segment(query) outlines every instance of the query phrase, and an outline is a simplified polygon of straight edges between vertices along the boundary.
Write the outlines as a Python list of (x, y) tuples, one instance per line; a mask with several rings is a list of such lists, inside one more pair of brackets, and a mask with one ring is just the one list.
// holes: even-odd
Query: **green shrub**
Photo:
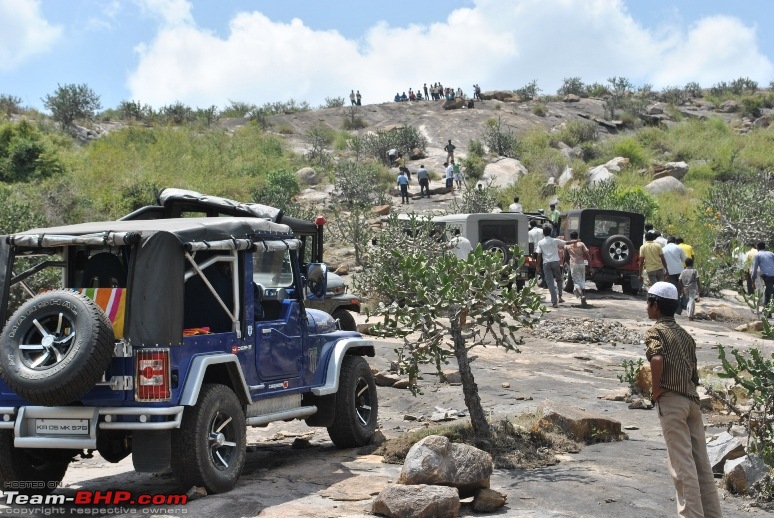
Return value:
[(621, 156), (629, 159), (632, 166), (638, 168), (647, 166), (649, 162), (647, 154), (645, 150), (637, 139), (633, 137), (623, 137), (614, 141), (612, 148), (612, 152), (614, 156)]
[(345, 99), (342, 97), (326, 97), (324, 103), (320, 108), (338, 108), (343, 107), (345, 103)]
[(615, 179), (611, 179), (592, 185), (586, 185), (576, 189), (565, 189), (565, 196), (573, 208), (594, 208), (631, 211), (643, 214), (647, 220), (652, 220), (657, 211), (658, 206), (654, 199), (640, 187), (619, 188)]
[(661, 97), (663, 101), (671, 104), (678, 105), (683, 104), (686, 99), (686, 94), (685, 90), (678, 86), (672, 86), (666, 87), (661, 91)]
[(483, 156), (485, 151), (483, 143), (479, 140), (475, 139), (470, 139), (468, 146), (468, 153), (471, 155), (475, 155), (481, 157)]
[(376, 159), (386, 165), (388, 162), (387, 152), (393, 148), (407, 156), (413, 148), (417, 148), (425, 152), (427, 145), (427, 139), (413, 126), (407, 125), (387, 131), (379, 129), (374, 133), (370, 133), (354, 139), (358, 142), (354, 144), (366, 154)]
[(22, 111), (21, 107), (22, 99), (18, 97), (10, 95), (4, 94), (0, 94), (0, 113), (4, 113), (7, 118), (14, 114), (18, 114)]
[(8, 183), (17, 182), (29, 182), (43, 179), (53, 175), (61, 175), (65, 170), (65, 166), (59, 155), (58, 151), (51, 138), (44, 134), (25, 118), (17, 123), (7, 122), (0, 124), (0, 181)]
[(385, 190), (394, 183), (394, 177), (374, 162), (358, 162), (343, 160), (336, 165), (335, 176), (335, 186), (343, 201), (347, 202), (350, 206), (369, 207), (375, 204), (383, 204), (386, 200)]
[(532, 80), (531, 82), (516, 90), (514, 92), (520, 96), (522, 100), (532, 100), (539, 96), (541, 89), (537, 85), (537, 80)]
[(258, 108), (255, 104), (237, 101), (233, 101), (229, 100), (229, 105), (221, 111), (221, 116), (225, 118), (242, 118), (247, 116), (247, 115)]
[(746, 96), (741, 99), (742, 110), (741, 108), (741, 115), (753, 118), (757, 118), (762, 115), (763, 99), (759, 96)]
[(517, 144), (517, 140), (514, 133), (510, 127), (502, 123), (501, 116), (496, 119), (488, 119), (485, 123), (482, 138), (485, 145), (489, 148), (490, 152), (494, 153), (500, 156), (513, 157)]
[(599, 136), (597, 123), (584, 119), (566, 121), (562, 129), (555, 135), (555, 139), (564, 143), (572, 147), (575, 147), (583, 143), (597, 141)]
[(298, 180), (293, 172), (286, 170), (276, 170), (268, 173), (262, 186), (252, 192), (251, 198), (253, 202), (280, 208), (288, 213), (293, 204), (293, 198), (300, 193), (300, 186)]
[(536, 104), (532, 106), (531, 111), (534, 115), (541, 117), (545, 117), (547, 114), (547, 108), (545, 104), (541, 103), (536, 103)]
[(63, 129), (68, 127), (76, 120), (81, 119), (90, 120), (94, 119), (97, 111), (101, 109), (100, 97), (85, 84), (65, 84), (64, 86), (59, 85), (53, 94), (46, 95), (43, 99), (45, 108), (51, 111), (53, 120), (60, 123)]
[(282, 123), (284, 124), (279, 125), (277, 129), (277, 130), (280, 134), (287, 135), (293, 134), (295, 132), (293, 128), (290, 124), (286, 123)]
[(486, 163), (481, 155), (471, 153), (466, 158), (461, 159), (461, 166), (464, 172), (466, 179), (470, 179), (476, 181), (482, 177), (486, 166)]
[(586, 86), (586, 93), (588, 97), (596, 98), (600, 98), (610, 93), (607, 87), (599, 83), (595, 82), (595, 83)]
[(693, 98), (701, 98), (703, 95), (703, 90), (698, 82), (690, 82), (685, 85), (683, 89), (686, 96)]
[(557, 90), (557, 94), (561, 96), (565, 96), (571, 94), (584, 97), (588, 95), (586, 88), (586, 86), (583, 82), (580, 77), (572, 77), (568, 78), (564, 78), (562, 86)]

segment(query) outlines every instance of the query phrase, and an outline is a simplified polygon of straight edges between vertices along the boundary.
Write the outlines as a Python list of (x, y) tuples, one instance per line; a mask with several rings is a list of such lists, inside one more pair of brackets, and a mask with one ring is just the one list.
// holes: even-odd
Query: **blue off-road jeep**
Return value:
[[(356, 332), (343, 331), (328, 313), (305, 308), (305, 289), (311, 298), (326, 296), (326, 267), (319, 263), (309, 263), (302, 274), (298, 252), (301, 245), (287, 226), (255, 217), (202, 217), (96, 222), (33, 230), (0, 238), (0, 321), (5, 323), (0, 340), (0, 477), (6, 488), (23, 491), (31, 481), (39, 481), (34, 490), (57, 487), (74, 455), (95, 450), (112, 463), (131, 455), (136, 471), (156, 472), (171, 468), (183, 487), (202, 486), (212, 493), (228, 491), (236, 485), (246, 457), (246, 426), (264, 426), (272, 421), (302, 419), (311, 426), (326, 427), (333, 443), (343, 448), (369, 444), (376, 428), (378, 405), (373, 374), (363, 356), (375, 356), (374, 345)], [(59, 289), (50, 290), (52, 279), (59, 280)]]

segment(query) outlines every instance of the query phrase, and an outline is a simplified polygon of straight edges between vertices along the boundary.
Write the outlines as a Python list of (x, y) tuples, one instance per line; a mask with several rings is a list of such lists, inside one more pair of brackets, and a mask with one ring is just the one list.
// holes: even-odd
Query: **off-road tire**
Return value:
[(244, 466), (246, 455), (246, 426), (243, 408), (235, 393), (227, 386), (219, 384), (204, 384), (201, 388), (196, 405), (185, 409), (180, 428), (173, 431), (171, 464), (173, 472), (183, 488), (187, 489), (193, 486), (204, 487), (208, 493), (221, 493), (229, 491), (235, 487)]
[(349, 311), (342, 308), (339, 308), (334, 311), (332, 315), (334, 319), (338, 319), (340, 321), (341, 329), (348, 331), (357, 331), (357, 326), (353, 315)]
[(340, 448), (346, 448), (362, 446), (369, 444), (375, 432), (378, 414), (378, 405), (375, 380), (372, 372), (366, 360), (359, 356), (346, 355), (341, 368), (339, 380), (339, 388), (336, 394), (336, 409), (333, 425), (327, 428), (329, 436), (334, 444)]
[(613, 286), (613, 282), (607, 281), (594, 281), (598, 291), (607, 291), (611, 290)]
[(498, 252), (502, 254), (503, 260), (503, 264), (507, 264), (510, 259), (510, 254), (508, 246), (500, 240), (496, 239), (491, 239), (482, 244), (483, 250), (489, 252)]
[(605, 240), (600, 248), (600, 255), (603, 263), (610, 267), (617, 268), (628, 265), (632, 260), (635, 251), (631, 240), (627, 237), (623, 235), (614, 235), (609, 237)]
[[(13, 430), (0, 430), (0, 489), (18, 491), (22, 494), (47, 494), (52, 492), (63, 479), (72, 457), (78, 453), (74, 450), (52, 449), (27, 449), (14, 447), (14, 435)], [(36, 487), (15, 487), (11, 483), (21, 481), (28, 483), (33, 482)]]
[(41, 405), (64, 405), (80, 399), (100, 380), (111, 362), (115, 339), (111, 323), (101, 308), (92, 300), (80, 293), (68, 290), (56, 290), (37, 295), (25, 303), (15, 312), (4, 329), (0, 341), (0, 375), (10, 388), (27, 401)]

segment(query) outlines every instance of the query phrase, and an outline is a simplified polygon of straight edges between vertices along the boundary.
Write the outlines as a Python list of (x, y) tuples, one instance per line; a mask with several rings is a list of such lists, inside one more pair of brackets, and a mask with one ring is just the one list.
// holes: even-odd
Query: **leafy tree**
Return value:
[(532, 100), (539, 96), (541, 89), (537, 85), (537, 80), (532, 80), (531, 82), (515, 91), (523, 100)]
[(207, 108), (197, 108), (194, 113), (194, 118), (204, 123), (205, 127), (211, 127), (213, 123), (217, 121), (220, 117), (220, 114), (216, 106), (212, 105)]
[[(503, 263), (501, 257), (484, 251), (480, 245), (464, 260), (459, 260), (452, 252), (433, 257), (423, 250), (408, 250), (391, 244), (390, 254), (396, 267), (394, 275), (382, 275), (380, 291), (396, 294), (405, 304), (395, 302), (380, 305), (374, 312), (373, 316), (384, 316), (384, 321), (375, 325), (375, 333), (402, 338), (403, 344), (397, 351), (401, 370), (409, 373), (409, 379), (417, 380), (421, 364), (433, 364), (438, 373), (451, 356), (456, 359), (461, 377), (464, 399), (470, 415), (472, 428), (476, 435), (483, 438), (491, 438), (491, 430), (479, 396), (468, 353), (473, 347), (494, 345), (516, 352), (524, 340), (515, 334), (520, 328), (535, 325), (544, 309), (539, 296), (528, 287), (520, 290), (508, 288), (509, 284), (515, 282), (515, 266)], [(514, 249), (519, 265), (524, 261), (523, 251)], [(415, 394), (420, 390), (415, 383), (410, 387)]]
[(4, 94), (0, 94), (0, 113), (4, 113), (8, 117), (12, 116), (10, 115), (21, 113), (21, 107), (22, 99), (18, 97), (10, 95)]
[(658, 205), (652, 197), (641, 188), (619, 188), (614, 178), (592, 185), (587, 185), (574, 189), (568, 189), (565, 194), (568, 201), (573, 208), (595, 208), (636, 212), (643, 214), (647, 220), (652, 220), (655, 215)]
[(343, 124), (343, 129), (348, 130), (355, 130), (364, 128), (367, 126), (365, 122), (359, 114), (360, 106), (356, 105), (351, 105), (348, 109), (348, 114), (345, 116)]
[(7, 182), (27, 182), (41, 179), (64, 172), (65, 168), (54, 145), (51, 140), (27, 120), (22, 120), (17, 123), (9, 122), (0, 125), (0, 181)]
[(623, 101), (632, 88), (632, 84), (627, 78), (614, 76), (607, 80), (610, 85), (609, 93), (610, 95), (608, 99), (606, 99), (604, 107), (610, 119), (615, 119), (617, 110), (622, 107)]
[(118, 116), (124, 120), (134, 120), (144, 122), (149, 122), (156, 115), (152, 107), (148, 105), (144, 105), (139, 101), (132, 101), (122, 100), (118, 107)]
[(253, 202), (271, 206), (281, 209), (287, 213), (291, 213), (297, 211), (297, 207), (294, 203), (294, 197), (300, 193), (300, 185), (294, 173), (287, 170), (274, 170), (267, 174), (263, 186), (253, 192), (252, 195)]
[[(344, 211), (334, 205), (333, 212), (333, 220), (326, 227), (338, 241), (347, 243), (353, 246), (355, 263), (359, 266), (364, 266), (368, 264), (368, 248), (373, 236), (369, 221), (373, 216), (370, 206), (356, 204), (351, 207), (349, 211)], [(369, 272), (363, 272), (363, 279), (358, 278), (361, 282), (367, 277)]]
[(493, 185), (493, 180), (491, 180), (485, 185), (481, 182), (476, 182), (475, 178), (466, 178), (470, 175), (466, 175), (465, 189), (462, 190), (460, 198), (453, 198), (451, 204), (451, 209), (453, 213), (467, 214), (478, 213), (487, 213), (492, 211), (497, 205), (501, 190)]
[(370, 207), (377, 203), (384, 204), (385, 200), (385, 190), (390, 186), (381, 175), (381, 169), (377, 164), (344, 160), (336, 164), (334, 188), (340, 193), (342, 199), (351, 206), (361, 206)]
[(232, 118), (245, 117), (251, 112), (257, 108), (255, 104), (229, 100), (229, 104), (221, 113), (221, 117)]
[(488, 119), (485, 123), (482, 139), (491, 152), (495, 153), (501, 156), (510, 157), (514, 156), (517, 140), (512, 130), (506, 125), (502, 123), (501, 116), (496, 119)]
[(66, 84), (64, 85), (59, 85), (56, 91), (52, 94), (47, 95), (42, 99), (46, 108), (52, 112), (52, 118), (59, 123), (64, 130), (71, 125), (77, 119), (93, 120), (96, 115), (96, 111), (101, 109), (100, 97), (85, 84)]
[(163, 106), (159, 112), (162, 119), (166, 124), (179, 125), (194, 122), (196, 118), (194, 111), (188, 106), (179, 101), (178, 101), (173, 104)]
[(329, 154), (325, 148), (331, 145), (335, 137), (335, 131), (327, 126), (318, 124), (314, 126), (307, 131), (305, 136), (307, 143), (312, 147), (306, 152), (306, 157), (309, 162), (327, 169), (331, 163), (331, 159)]
[(564, 78), (562, 86), (557, 90), (557, 95), (565, 96), (571, 94), (580, 96), (584, 96), (584, 97), (588, 95), (586, 88), (586, 86), (583, 82), (580, 77), (571, 77), (569, 78)]
[(338, 108), (343, 107), (345, 103), (345, 99), (342, 97), (326, 97), (324, 103), (320, 108)]
[(427, 140), (417, 129), (410, 125), (406, 125), (389, 131), (378, 130), (374, 133), (370, 133), (359, 138), (364, 153), (373, 157), (380, 161), (384, 164), (388, 164), (388, 159), (387, 152), (393, 148), (405, 154), (410, 153), (413, 148), (417, 148), (425, 152), (427, 145)]

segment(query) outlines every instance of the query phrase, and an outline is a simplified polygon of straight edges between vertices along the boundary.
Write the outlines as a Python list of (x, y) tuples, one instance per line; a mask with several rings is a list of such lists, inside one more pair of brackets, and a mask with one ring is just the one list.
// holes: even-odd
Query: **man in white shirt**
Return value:
[(453, 160), (451, 163), (447, 162), (444, 163), (445, 170), (445, 174), (446, 188), (450, 190), (454, 190), (454, 179)]
[(473, 249), (469, 240), (460, 234), (460, 229), (454, 229), (454, 237), (449, 242), (449, 248), (453, 250), (454, 253), (459, 260), (466, 260)]
[(668, 274), (667, 280), (674, 285), (679, 291), (678, 283), (679, 277), (684, 268), (684, 264), (686, 257), (685, 251), (678, 245), (677, 245), (674, 237), (670, 237), (667, 241), (667, 243), (663, 248), (663, 253), (667, 268)]
[(562, 292), (562, 276), (560, 258), (560, 250), (562, 250), (566, 243), (565, 241), (551, 237), (552, 229), (548, 227), (543, 229), (544, 237), (538, 243), (537, 249), (538, 257), (538, 263), (537, 267), (538, 273), (543, 272), (551, 297), (552, 308), (558, 308), (557, 297), (559, 302), (563, 303)]
[(528, 233), (528, 242), (529, 248), (528, 253), (531, 255), (537, 253), (537, 245), (539, 241), (543, 238), (543, 229), (538, 225), (538, 221), (533, 219), (529, 223), (530, 229)]
[(516, 196), (514, 197), (514, 201), (509, 207), (509, 212), (521, 213), (523, 212), (523, 208), (521, 204), (519, 202), (519, 198), (520, 197)]

